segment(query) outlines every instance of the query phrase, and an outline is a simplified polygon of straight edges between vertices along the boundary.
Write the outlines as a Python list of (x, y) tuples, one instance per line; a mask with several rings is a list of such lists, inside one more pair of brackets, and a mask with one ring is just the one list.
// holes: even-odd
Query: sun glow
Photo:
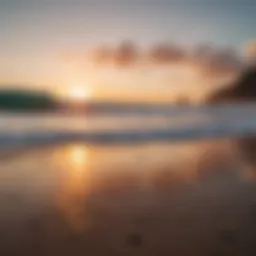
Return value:
[(73, 85), (68, 88), (65, 94), (66, 99), (73, 102), (84, 102), (90, 100), (92, 97), (92, 92), (90, 88), (88, 86), (84, 85)]

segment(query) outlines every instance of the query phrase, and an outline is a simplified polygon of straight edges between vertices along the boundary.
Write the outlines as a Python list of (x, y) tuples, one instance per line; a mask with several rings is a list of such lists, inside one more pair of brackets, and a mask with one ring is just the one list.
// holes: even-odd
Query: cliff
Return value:
[(225, 102), (234, 102), (251, 101), (255, 101), (256, 99), (256, 67), (254, 67), (244, 72), (238, 80), (238, 81), (226, 88), (219, 91), (215, 93), (209, 98), (208, 102), (212, 103)]

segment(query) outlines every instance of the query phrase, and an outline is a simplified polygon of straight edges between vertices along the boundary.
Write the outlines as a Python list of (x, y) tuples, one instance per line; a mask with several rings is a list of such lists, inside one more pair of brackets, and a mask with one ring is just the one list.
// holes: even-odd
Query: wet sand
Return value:
[(0, 255), (114, 255), (256, 255), (256, 246), (254, 239), (256, 232), (256, 169), (252, 162), (248, 162), (234, 141), (225, 140), (184, 143), (152, 143), (136, 145), (94, 146), (79, 144), (54, 146), (35, 149), (5, 157), (0, 162)]

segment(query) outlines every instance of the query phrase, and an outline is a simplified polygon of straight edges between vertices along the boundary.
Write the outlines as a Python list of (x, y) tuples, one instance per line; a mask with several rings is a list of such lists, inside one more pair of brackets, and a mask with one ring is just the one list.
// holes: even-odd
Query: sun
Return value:
[(92, 97), (92, 92), (90, 88), (88, 86), (84, 85), (74, 85), (69, 87), (66, 93), (66, 97), (69, 101), (76, 102), (84, 102), (90, 100)]

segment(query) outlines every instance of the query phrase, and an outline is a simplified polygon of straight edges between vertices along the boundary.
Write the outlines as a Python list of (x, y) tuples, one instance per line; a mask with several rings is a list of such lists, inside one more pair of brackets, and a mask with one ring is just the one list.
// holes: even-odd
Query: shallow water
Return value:
[(32, 148), (25, 151), (13, 151), (9, 153), (1, 153), (0, 172), (0, 255), (137, 255), (256, 255), (256, 246), (254, 240), (256, 233), (256, 169), (251, 157), (247, 157), (248, 145), (235, 140), (223, 139), (188, 142), (144, 143), (127, 145), (117, 144), (113, 145), (65, 144), (48, 147)]
[(0, 113), (0, 150), (12, 150), (14, 149), (42, 145), (47, 145), (56, 143), (81, 142), (103, 144), (134, 143), (154, 141), (185, 141), (199, 139), (220, 138), (245, 137), (256, 136), (256, 120), (255, 118), (256, 104), (237, 104), (235, 105), (184, 107), (156, 107), (142, 110), (136, 109), (116, 110), (112, 109), (102, 113), (38, 113), (36, 114)]
[(207, 124), (211, 124), (225, 122), (237, 122), (241, 121), (245, 122), (251, 120), (252, 124), (256, 124), (255, 116), (256, 104), (237, 104), (235, 105), (209, 106), (187, 107), (161, 107), (149, 109), (148, 111), (136, 110), (122, 110), (115, 112), (114, 110), (103, 113), (95, 114), (87, 113), (83, 114), (75, 113), (32, 113), (28, 114), (20, 113), (8, 113), (0, 112), (0, 134), (6, 132), (17, 132), (52, 131), (81, 132), (119, 131), (129, 130), (140, 131), (149, 130), (162, 128), (189, 127), (201, 126)]

